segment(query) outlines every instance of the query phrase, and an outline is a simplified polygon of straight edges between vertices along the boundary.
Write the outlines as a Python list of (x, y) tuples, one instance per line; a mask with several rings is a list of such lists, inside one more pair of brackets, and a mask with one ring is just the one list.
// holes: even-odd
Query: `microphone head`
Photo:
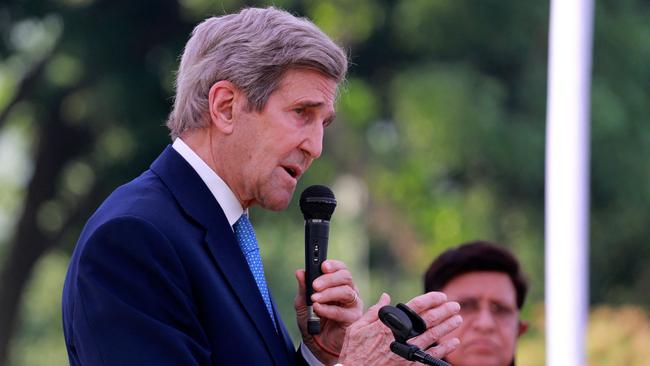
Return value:
[(387, 305), (379, 309), (378, 316), (382, 323), (388, 327), (392, 332), (397, 342), (406, 342), (406, 340), (412, 337), (412, 322), (406, 313), (399, 308)]
[(337, 203), (334, 194), (328, 187), (320, 185), (312, 185), (304, 190), (301, 195), (299, 204), (305, 220), (316, 219), (326, 220), (329, 221), (333, 213)]

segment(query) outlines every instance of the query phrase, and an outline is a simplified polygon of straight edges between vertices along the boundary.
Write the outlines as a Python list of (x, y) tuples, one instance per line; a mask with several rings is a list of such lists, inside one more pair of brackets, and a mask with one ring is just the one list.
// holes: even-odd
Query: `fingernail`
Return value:
[(448, 344), (452, 347), (455, 348), (460, 345), (460, 341), (459, 338), (454, 338), (450, 340)]
[(456, 313), (460, 311), (460, 304), (457, 302), (450, 302), (448, 306), (450, 310), (452, 313)]
[(451, 318), (450, 322), (453, 327), (457, 327), (461, 325), (463, 320), (461, 316), (459, 315), (455, 315), (455, 316)]
[(312, 285), (313, 285), (313, 288), (316, 289), (320, 288), (321, 284), (321, 281), (317, 280), (315, 280)]
[(439, 293), (441, 297), (441, 301), (443, 301), (443, 302), (448, 300), (447, 294), (441, 292)]
[(317, 302), (321, 299), (321, 295), (317, 294), (313, 294), (311, 297), (311, 298), (313, 302)]

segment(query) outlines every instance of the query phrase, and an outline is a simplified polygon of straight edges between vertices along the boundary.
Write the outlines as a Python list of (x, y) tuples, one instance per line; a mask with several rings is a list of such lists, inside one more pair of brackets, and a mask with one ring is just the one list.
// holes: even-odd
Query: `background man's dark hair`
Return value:
[(514, 255), (504, 247), (485, 241), (473, 241), (448, 250), (439, 256), (430, 266), (424, 276), (425, 292), (440, 291), (451, 280), (465, 273), (480, 271), (493, 271), (506, 273), (511, 280), (516, 291), (516, 298), (518, 309), (522, 308), (528, 289), (528, 281), (522, 272), (520, 264)]

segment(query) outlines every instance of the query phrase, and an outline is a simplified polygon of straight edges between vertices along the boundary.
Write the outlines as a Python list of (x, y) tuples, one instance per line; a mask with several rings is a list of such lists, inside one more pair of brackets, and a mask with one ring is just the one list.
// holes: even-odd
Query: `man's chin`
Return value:
[(288, 194), (274, 194), (270, 195), (259, 204), (262, 208), (274, 211), (281, 211), (287, 208), (292, 198), (293, 194), (293, 190)]

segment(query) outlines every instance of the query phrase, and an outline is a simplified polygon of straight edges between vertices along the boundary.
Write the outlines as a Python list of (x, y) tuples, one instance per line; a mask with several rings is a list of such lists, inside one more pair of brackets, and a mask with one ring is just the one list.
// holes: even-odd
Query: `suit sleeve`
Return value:
[(300, 346), (299, 346), (294, 355), (295, 356), (295, 360), (296, 366), (309, 366), (308, 364), (303, 357), (302, 354)]
[(78, 264), (77, 291), (74, 314), (74, 335), (76, 350), (82, 365), (210, 365), (210, 350), (198, 318), (189, 283), (183, 265), (170, 242), (156, 227), (140, 218), (123, 217), (106, 222), (92, 234), (81, 251)]

